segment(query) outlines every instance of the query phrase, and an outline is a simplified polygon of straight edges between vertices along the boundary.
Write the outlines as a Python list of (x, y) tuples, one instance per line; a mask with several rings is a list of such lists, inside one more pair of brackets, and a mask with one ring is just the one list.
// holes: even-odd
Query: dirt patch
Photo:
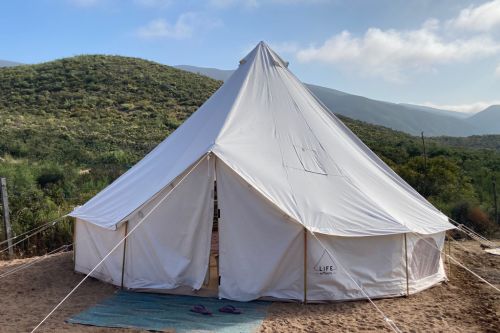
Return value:
[[(457, 266), (451, 265), (450, 281), (406, 298), (383, 299), (374, 301), (397, 325), (404, 332), (500, 332), (500, 295), (470, 274)], [(0, 304), (0, 332), (29, 332), (84, 276), (73, 272), (72, 252), (51, 256), (25, 269), (0, 280), (0, 293), (2, 297)], [(274, 303), (270, 308), (269, 313), (261, 328), (261, 332), (390, 332), (380, 315), (368, 301), (357, 301), (340, 303), (303, 305), (294, 303)], [(138, 330), (108, 329), (66, 324), (64, 320), (113, 294), (117, 288), (90, 278), (77, 291), (42, 327), (38, 332), (142, 332)], [(500, 287), (500, 257), (483, 252), (476, 242), (461, 242), (462, 248), (456, 244), (452, 245), (452, 255), (483, 277)], [(17, 260), (0, 262), (0, 274), (33, 260), (34, 259), (19, 259)]]

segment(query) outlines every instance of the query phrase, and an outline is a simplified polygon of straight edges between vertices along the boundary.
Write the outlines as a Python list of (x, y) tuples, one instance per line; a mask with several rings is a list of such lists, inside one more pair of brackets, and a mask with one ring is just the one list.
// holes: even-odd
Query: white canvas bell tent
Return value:
[(126, 288), (171, 291), (185, 286), (197, 290), (202, 287), (208, 268), (214, 210), (214, 181), (220, 210), (219, 227), (219, 297), (243, 301), (266, 297), (301, 300), (338, 300), (397, 296), (422, 290), (446, 279), (440, 254), (446, 229), (453, 229), (447, 218), (400, 178), (314, 97), (288, 69), (287, 64), (262, 41), (241, 61), (238, 69), (226, 83), (181, 126), (136, 165), (84, 205), (75, 209), (70, 215), (76, 218), (75, 266), (77, 271), (87, 273), (131, 230), (135, 230), (91, 276)]

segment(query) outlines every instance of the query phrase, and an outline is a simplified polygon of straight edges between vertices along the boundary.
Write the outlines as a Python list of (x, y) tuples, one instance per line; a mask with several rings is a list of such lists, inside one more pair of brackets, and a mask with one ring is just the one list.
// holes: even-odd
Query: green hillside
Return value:
[(71, 161), (83, 164), (101, 163), (107, 155), (125, 153), (133, 159), (137, 159), (159, 142), (202, 104), (219, 86), (219, 82), (151, 62), (133, 58), (102, 56), (81, 56), (37, 65), (0, 69), (0, 113), (1, 121), (0, 134), (5, 140), (0, 141), (0, 155), (9, 154), (17, 158), (49, 159), (62, 162)]
[(463, 137), (434, 137), (433, 140), (439, 143), (446, 145), (457, 147), (462, 147), (484, 149), (488, 149), (495, 150), (500, 153), (500, 135), (473, 135), (475, 136)]
[[(136, 162), (170, 133), (193, 112), (220, 86), (221, 82), (155, 63), (139, 59), (113, 56), (80, 56), (37, 65), (27, 65), (0, 69), (0, 175), (8, 178), (13, 226), (17, 234), (59, 216), (75, 205), (82, 204)], [(495, 174), (500, 180), (500, 153), (493, 150), (452, 147), (434, 139), (428, 142), (428, 159), (426, 168), (422, 156), (421, 139), (399, 132), (342, 117), (343, 121), (369, 146), (425, 196), (445, 212), (483, 232), (493, 232), (491, 179)], [(23, 252), (36, 253), (70, 241), (70, 223), (63, 224), (20, 248)]]

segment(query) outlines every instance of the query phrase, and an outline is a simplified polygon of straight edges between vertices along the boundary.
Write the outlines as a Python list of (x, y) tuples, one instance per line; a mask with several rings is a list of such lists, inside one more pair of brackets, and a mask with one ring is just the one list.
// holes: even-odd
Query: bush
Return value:
[(50, 184), (55, 184), (64, 181), (65, 175), (63, 170), (61, 166), (56, 165), (52, 165), (47, 167), (42, 168), (42, 169), (40, 173), (36, 179), (37, 182), (40, 187), (45, 188)]
[(451, 214), (451, 218), (457, 222), (462, 224), (470, 228), (480, 234), (488, 236), (493, 235), (498, 231), (498, 227), (489, 217), (487, 213), (482, 210), (479, 206), (474, 206), (467, 202), (461, 202), (453, 207)]

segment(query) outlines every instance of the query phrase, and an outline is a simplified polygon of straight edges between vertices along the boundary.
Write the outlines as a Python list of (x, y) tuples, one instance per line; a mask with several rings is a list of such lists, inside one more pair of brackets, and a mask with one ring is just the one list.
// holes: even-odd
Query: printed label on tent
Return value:
[(337, 269), (337, 267), (333, 259), (330, 255), (326, 249), (325, 249), (319, 260), (317, 262), (313, 267), (316, 274), (325, 275), (331, 275), (335, 273)]

